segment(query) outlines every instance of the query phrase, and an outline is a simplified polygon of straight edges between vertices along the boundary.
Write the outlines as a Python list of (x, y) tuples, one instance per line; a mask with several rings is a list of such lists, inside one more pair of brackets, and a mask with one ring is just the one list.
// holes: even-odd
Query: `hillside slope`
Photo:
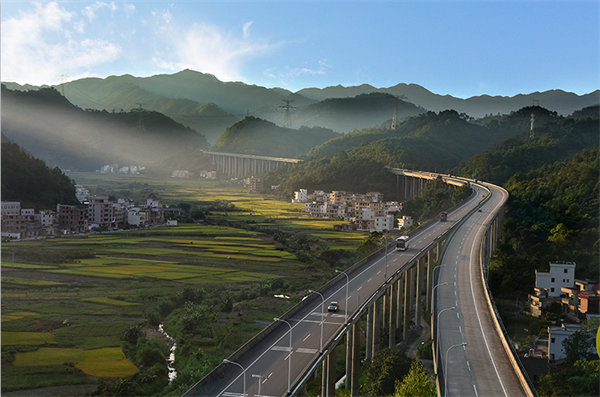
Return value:
[(313, 147), (338, 136), (335, 132), (322, 128), (312, 128), (304, 127), (298, 130), (280, 127), (270, 122), (250, 116), (228, 128), (218, 139), (213, 146), (211, 150), (226, 152), (292, 158), (303, 156)]
[(57, 204), (78, 204), (75, 194), (74, 183), (59, 168), (49, 169), (43, 161), (33, 157), (16, 144), (7, 140), (3, 134), (1, 146), (1, 189), (3, 201), (20, 201), (23, 208), (32, 207), (39, 209), (55, 209)]
[(139, 111), (110, 113), (105, 111), (84, 111), (74, 106), (52, 88), (23, 92), (9, 90), (2, 86), (2, 131), (4, 135), (53, 167), (86, 171), (94, 170), (103, 164), (111, 163), (132, 164), (144, 164), (161, 159), (189, 147), (207, 147), (204, 136), (175, 122), (171, 119), (157, 112)]

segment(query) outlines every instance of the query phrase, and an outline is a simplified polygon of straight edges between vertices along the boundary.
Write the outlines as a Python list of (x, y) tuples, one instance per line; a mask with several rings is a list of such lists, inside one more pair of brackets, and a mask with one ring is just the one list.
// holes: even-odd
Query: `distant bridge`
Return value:
[(282, 166), (297, 164), (304, 160), (297, 159), (276, 157), (261, 156), (245, 154), (227, 153), (203, 151), (205, 155), (210, 157), (212, 163), (218, 172), (227, 176), (237, 178), (243, 178), (253, 176), (260, 176), (276, 169)]

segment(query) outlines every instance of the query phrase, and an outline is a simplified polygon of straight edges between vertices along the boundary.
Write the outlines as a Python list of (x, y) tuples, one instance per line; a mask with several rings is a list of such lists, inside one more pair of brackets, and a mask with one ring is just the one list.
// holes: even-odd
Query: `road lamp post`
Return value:
[(289, 393), (291, 388), (291, 370), (292, 350), (292, 328), (291, 324), (287, 321), (286, 320), (275, 317), (274, 320), (276, 321), (280, 321), (286, 323), (289, 327), (290, 329), (289, 334), (290, 332), (289, 347), (290, 351), (289, 355), (288, 366), (288, 388), (287, 392)]
[(430, 308), (431, 312), (433, 312), (434, 306), (434, 296), (435, 289), (441, 285), (448, 285), (448, 282), (442, 282), (444, 283), (439, 283), (432, 288), (431, 299), (431, 304)]
[(449, 347), (446, 352), (445, 356), (444, 375), (444, 396), (448, 397), (447, 384), (447, 378), (448, 380), (447, 371), (447, 364), (448, 354), (451, 349), (455, 347), (468, 345), (466, 344), (468, 343), (464, 342), (462, 343), (456, 344)]
[(439, 353), (439, 324), (440, 316), (444, 311), (453, 310), (457, 308), (454, 306), (453, 307), (449, 307), (442, 310), (437, 314), (436, 333), (436, 368), (439, 373), (439, 362), (440, 364), (439, 356), (438, 351)]
[(228, 360), (229, 359), (223, 359), (223, 362), (226, 363), (233, 364), (238, 366), (242, 369), (243, 379), (243, 393), (242, 393), (244, 397), (246, 396), (246, 369), (240, 364), (236, 362)]
[(251, 376), (254, 378), (258, 378), (258, 393), (257, 397), (260, 397), (261, 393), (261, 384), (264, 379), (266, 379), (265, 377), (259, 374), (252, 374)]
[(343, 271), (336, 269), (335, 272), (337, 273), (341, 273), (345, 275), (347, 280), (346, 284), (345, 293), (346, 291), (345, 309), (346, 313), (345, 318), (345, 320), (347, 320), (349, 311), (348, 306), (348, 292), (349, 282), (349, 278), (348, 274)]
[(323, 350), (323, 335), (324, 315), (324, 301), (325, 301), (324, 297), (320, 292), (313, 290), (309, 290), (309, 292), (314, 293), (315, 293), (321, 296), (322, 300), (321, 309), (321, 321), (320, 340), (320, 352), (324, 351)]

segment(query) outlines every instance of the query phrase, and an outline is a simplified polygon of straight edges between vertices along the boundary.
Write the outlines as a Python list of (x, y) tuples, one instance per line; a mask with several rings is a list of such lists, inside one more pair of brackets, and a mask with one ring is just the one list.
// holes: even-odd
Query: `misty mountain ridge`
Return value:
[(127, 164), (143, 164), (153, 162), (189, 147), (197, 147), (204, 148), (208, 146), (204, 136), (189, 128), (185, 127), (160, 113), (156, 112), (136, 110), (129, 112), (85, 111), (72, 104), (53, 88), (45, 88), (34, 91), (14, 91), (2, 85), (2, 132), (9, 139), (52, 166), (59, 166), (64, 169), (92, 171), (104, 164), (112, 163)]
[[(363, 94), (382, 93), (393, 95), (420, 108), (437, 112), (449, 109), (477, 118), (492, 114), (505, 114), (535, 104), (564, 115), (570, 115), (573, 111), (600, 103), (600, 89), (581, 96), (560, 90), (553, 90), (516, 95), (511, 97), (482, 95), (465, 99), (436, 94), (419, 85), (402, 83), (386, 88), (376, 88), (368, 84), (346, 87), (340, 85), (326, 88), (305, 88), (294, 93), (281, 88), (269, 88), (238, 82), (222, 82), (212, 75), (187, 69), (173, 74), (163, 74), (147, 77), (136, 77), (128, 75), (81, 79), (66, 83), (62, 87), (66, 97), (74, 104), (83, 108), (105, 109), (109, 111), (116, 107), (114, 103), (124, 103), (123, 109), (130, 109), (138, 106), (136, 102), (144, 103), (149, 109), (161, 111), (159, 103), (167, 101), (188, 100), (171, 107), (162, 110), (170, 117), (203, 133), (211, 143), (230, 125), (248, 115), (259, 117), (283, 126), (285, 118), (281, 109), (284, 100), (292, 100), (291, 106), (296, 108), (291, 114), (293, 126), (314, 125), (330, 128), (339, 132), (346, 132), (363, 126), (352, 128), (342, 125), (333, 125), (325, 115), (321, 119), (312, 117), (310, 107), (329, 99), (352, 98)], [(220, 116), (203, 117), (194, 111), (196, 105), (213, 103), (225, 113)], [(10, 88), (20, 89), (18, 85), (7, 83)], [(186, 110), (175, 112), (176, 106)]]

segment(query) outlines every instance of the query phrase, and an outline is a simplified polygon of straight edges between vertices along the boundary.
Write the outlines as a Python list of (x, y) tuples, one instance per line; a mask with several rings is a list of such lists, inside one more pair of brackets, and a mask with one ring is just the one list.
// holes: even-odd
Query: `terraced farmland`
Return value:
[[(306, 217), (299, 205), (247, 194), (237, 187), (185, 181), (143, 179), (142, 184), (133, 177), (113, 178), (113, 182), (102, 185), (118, 198), (121, 184), (139, 185), (146, 191), (153, 191), (164, 203), (228, 201), (237, 208), (229, 213), (212, 213), (207, 223), (154, 228), (2, 244), (2, 392), (30, 390), (51, 395), (85, 394), (95, 390), (100, 379), (124, 378), (136, 374), (140, 370), (122, 351), (124, 331), (141, 323), (148, 338), (156, 337), (151, 325), (169, 312), (161, 313), (161, 302), (180, 296), (184, 290), (208, 288), (214, 302), (235, 294), (236, 318), (224, 310), (217, 317), (212, 336), (197, 339), (207, 359), (217, 360), (236, 348), (263, 327), (265, 323), (291, 306), (294, 302), (275, 298), (271, 285), (313, 288), (329, 274), (327, 269), (307, 270), (307, 263), (274, 237), (272, 233), (285, 232), (292, 236), (303, 234), (310, 236), (328, 249), (352, 252), (361, 244), (366, 234), (334, 232), (332, 226), (341, 222)], [(174, 326), (171, 319), (164, 327)]]

